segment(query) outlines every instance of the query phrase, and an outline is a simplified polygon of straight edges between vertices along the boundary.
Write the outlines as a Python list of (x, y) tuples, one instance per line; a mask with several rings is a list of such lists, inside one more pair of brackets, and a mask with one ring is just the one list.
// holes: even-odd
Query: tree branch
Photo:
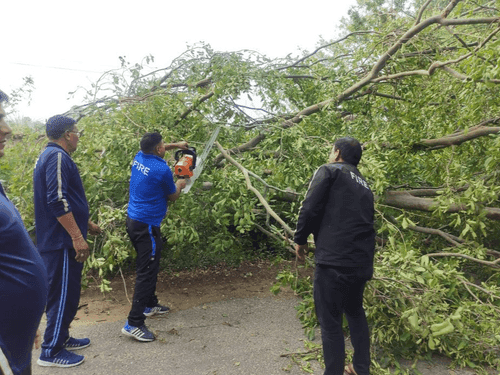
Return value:
[[(236, 154), (241, 153), (245, 151), (247, 151), (253, 148), (259, 143), (266, 138), (266, 134), (260, 133), (255, 137), (248, 142), (244, 144), (237, 147), (235, 147), (227, 151), (228, 154)], [(219, 154), (214, 160), (215, 164), (220, 166), (221, 161), (225, 158), (224, 154)]]
[[(463, 143), (474, 139), (492, 134), (500, 133), (500, 127), (491, 127), (482, 125), (478, 125), (478, 126), (471, 128), (466, 131), (462, 131), (457, 133), (440, 138), (434, 139), (421, 139), (420, 144), (430, 149), (437, 149), (442, 148), (449, 147), (453, 145), (459, 145)], [(486, 120), (490, 123), (496, 123), (500, 122), (500, 117), (490, 120)]]

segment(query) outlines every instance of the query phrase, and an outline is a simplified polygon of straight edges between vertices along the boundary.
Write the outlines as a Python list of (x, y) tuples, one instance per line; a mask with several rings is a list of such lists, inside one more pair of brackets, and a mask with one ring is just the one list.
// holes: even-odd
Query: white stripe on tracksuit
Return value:
[(69, 271), (68, 253), (68, 249), (64, 249), (63, 267), (62, 274), (61, 297), (59, 305), (57, 318), (53, 334), (53, 339), (49, 346), (46, 350), (46, 355), (49, 356), (48, 350), (51, 350), (56, 343), (58, 338), (59, 338), (62, 322), (64, 315), (64, 308), (66, 304), (68, 284)]
[(61, 172), (62, 154), (60, 151), (58, 154), (57, 171), (58, 191), (58, 200), (63, 202), (65, 212), (68, 212), (68, 204), (67, 199), (63, 198), (62, 191), (62, 176)]

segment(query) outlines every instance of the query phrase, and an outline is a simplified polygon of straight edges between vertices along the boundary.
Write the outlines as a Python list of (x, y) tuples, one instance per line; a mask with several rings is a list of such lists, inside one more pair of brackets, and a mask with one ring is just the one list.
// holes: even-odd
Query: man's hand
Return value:
[(309, 248), (307, 243), (303, 245), (296, 244), (295, 247), (296, 255), (298, 260), (303, 261), (305, 260), (305, 255), (309, 252)]
[(96, 224), (91, 221), (89, 221), (88, 224), (88, 233), (92, 235), (97, 235), (101, 233), (102, 233), (102, 231), (100, 227)]
[(184, 141), (180, 141), (182, 142), (177, 142), (175, 145), (178, 147), (176, 148), (183, 149), (187, 149), (188, 147), (188, 142)]
[(176, 182), (176, 185), (177, 189), (181, 190), (185, 188), (187, 184), (187, 179), (183, 178), (179, 178)]
[(75, 249), (76, 253), (75, 259), (79, 262), (81, 263), (85, 262), (89, 255), (89, 247), (86, 241), (83, 237), (84, 236), (80, 236), (72, 239), (73, 243), (73, 248)]
[(34, 342), (34, 349), (40, 349), (41, 345), (41, 332), (39, 328), (38, 328), (36, 332), (36, 334)]

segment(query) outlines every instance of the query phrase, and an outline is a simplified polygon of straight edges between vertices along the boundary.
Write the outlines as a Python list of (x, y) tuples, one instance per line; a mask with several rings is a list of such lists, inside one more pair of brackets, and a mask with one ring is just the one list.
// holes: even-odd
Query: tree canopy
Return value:
[[(141, 134), (157, 129), (169, 140), (185, 140), (201, 150), (216, 128), (222, 129), (202, 174), (191, 191), (174, 204), (162, 226), (170, 251), (166, 253), (165, 263), (181, 267), (201, 266), (218, 262), (236, 263), (256, 252), (288, 253), (301, 201), (314, 170), (326, 162), (335, 138), (348, 135), (361, 140), (364, 150), (360, 168), (376, 195), (377, 250), (375, 275), (364, 298), (375, 347), (382, 349), (375, 362), (379, 372), (382, 357), (396, 355), (415, 356), (437, 351), (451, 357), (460, 365), (499, 365), (500, 335), (499, 314), (500, 220), (500, 94), (500, 1), (442, 0), (360, 0), (343, 21), (336, 40), (322, 40), (315, 51), (273, 60), (254, 51), (216, 52), (207, 44), (193, 46), (163, 69), (148, 70), (152, 55), (139, 64), (131, 64), (121, 57), (122, 68), (106, 73), (88, 92), (89, 103), (72, 109), (67, 113), (81, 118), (79, 127), (86, 130), (74, 158), (82, 174), (93, 217), (105, 228), (105, 235), (96, 239), (87, 269), (95, 268), (103, 275), (129, 262), (134, 255), (124, 229), (131, 160), (138, 150)], [(0, 162), (0, 177), (5, 180), (10, 196), (22, 213), (28, 228), (33, 226), (31, 170), (44, 142), (37, 134), (27, 134), (14, 148), (20, 156), (9, 155)], [(305, 327), (315, 327), (315, 319), (309, 282), (291, 271), (280, 275), (280, 283), (301, 289), (305, 298), (300, 310)]]

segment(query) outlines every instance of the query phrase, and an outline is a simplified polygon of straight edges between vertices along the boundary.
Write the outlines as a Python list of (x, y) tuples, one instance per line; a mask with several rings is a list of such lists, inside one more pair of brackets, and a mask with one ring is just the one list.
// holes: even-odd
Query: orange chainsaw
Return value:
[(196, 167), (196, 158), (197, 160), (196, 149), (193, 147), (189, 147), (186, 149), (182, 149), (177, 151), (174, 156), (176, 161), (174, 168), (174, 175), (179, 178), (183, 178), (188, 179), (192, 177), (194, 173), (193, 171)]

